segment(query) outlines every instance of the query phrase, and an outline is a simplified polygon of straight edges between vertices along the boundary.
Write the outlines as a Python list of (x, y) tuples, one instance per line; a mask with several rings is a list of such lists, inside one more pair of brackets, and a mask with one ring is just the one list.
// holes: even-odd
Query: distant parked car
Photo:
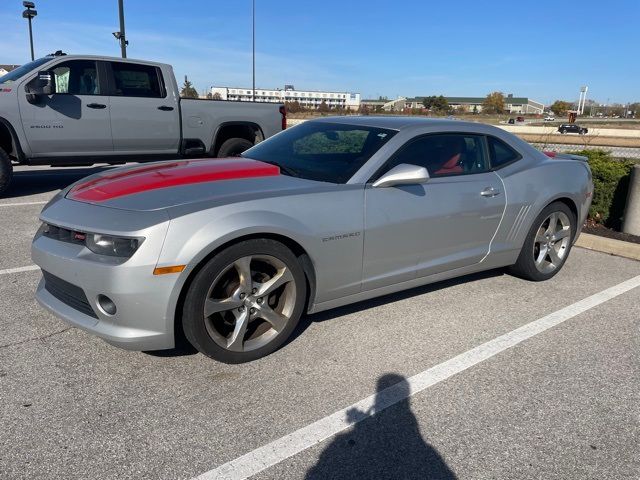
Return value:
[(515, 120), (514, 118), (510, 118), (508, 121), (508, 124), (515, 124)]
[(558, 131), (562, 134), (569, 133), (577, 133), (581, 135), (586, 134), (588, 133), (588, 129), (584, 127), (582, 127), (576, 124), (562, 124), (558, 127)]
[(516, 121), (520, 123), (524, 123), (525, 122), (525, 118), (522, 116), (518, 116), (516, 119)]
[(544, 121), (555, 121), (555, 117), (552, 115), (548, 115), (544, 117)]

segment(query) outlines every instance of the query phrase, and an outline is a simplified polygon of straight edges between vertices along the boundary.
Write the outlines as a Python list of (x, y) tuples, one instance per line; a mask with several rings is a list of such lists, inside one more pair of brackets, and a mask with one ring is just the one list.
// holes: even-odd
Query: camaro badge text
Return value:
[(359, 237), (361, 233), (362, 232), (351, 232), (349, 233), (336, 235), (322, 238), (322, 241), (325, 242), (329, 241), (336, 240), (344, 239), (352, 237)]

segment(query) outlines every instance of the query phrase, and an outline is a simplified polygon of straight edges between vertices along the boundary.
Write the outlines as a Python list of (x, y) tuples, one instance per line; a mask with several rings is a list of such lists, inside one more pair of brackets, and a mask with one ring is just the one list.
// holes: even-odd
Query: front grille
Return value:
[(48, 272), (43, 271), (45, 283), (45, 289), (56, 298), (67, 305), (87, 315), (97, 319), (97, 315), (90, 305), (84, 292), (81, 288), (55, 276)]
[(42, 234), (47, 237), (60, 241), (71, 243), (84, 245), (86, 238), (86, 233), (72, 230), (50, 224), (44, 223), (42, 230)]

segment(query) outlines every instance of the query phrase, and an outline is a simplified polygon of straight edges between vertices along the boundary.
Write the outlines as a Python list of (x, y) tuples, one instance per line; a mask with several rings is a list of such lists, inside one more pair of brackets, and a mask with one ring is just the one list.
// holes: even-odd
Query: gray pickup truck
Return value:
[(183, 157), (212, 156), (233, 156), (286, 127), (286, 110), (282, 104), (270, 103), (234, 102), (180, 98), (178, 86), (171, 65), (152, 62), (96, 56), (68, 55), (58, 52), (26, 64), (0, 77), (0, 194), (7, 189), (11, 181), (14, 163), (29, 165), (73, 166), (100, 163), (116, 164)]

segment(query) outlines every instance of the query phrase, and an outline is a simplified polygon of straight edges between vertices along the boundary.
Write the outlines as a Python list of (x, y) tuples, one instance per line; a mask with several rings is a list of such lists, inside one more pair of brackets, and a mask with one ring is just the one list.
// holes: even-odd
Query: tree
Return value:
[(475, 106), (474, 104), (472, 112), (473, 114), (477, 114), (478, 113), (478, 109), (476, 104)]
[(439, 96), (433, 96), (425, 97), (422, 102), (426, 109), (434, 113), (446, 113), (451, 109), (446, 99), (441, 95)]
[(300, 103), (297, 100), (293, 101), (285, 102), (285, 105), (288, 113), (298, 113), (303, 111), (304, 110)]
[(222, 97), (220, 93), (218, 92), (217, 92), (213, 94), (211, 98), (214, 100), (222, 100)]
[(325, 100), (324, 99), (318, 107), (318, 111), (322, 113), (326, 113), (330, 111), (330, 109)]
[(188, 79), (186, 75), (185, 76), (184, 84), (179, 95), (184, 98), (198, 98), (198, 94), (196, 89), (194, 88), (192, 84)]
[(560, 116), (564, 116), (568, 113), (566, 112), (571, 109), (572, 105), (572, 103), (564, 101), (558, 100), (556, 100), (550, 107), (550, 108), (554, 113), (555, 115)]
[(488, 94), (484, 101), (482, 105), (484, 113), (496, 114), (494, 113), (500, 114), (505, 112), (504, 96), (502, 92), (493, 92)]

